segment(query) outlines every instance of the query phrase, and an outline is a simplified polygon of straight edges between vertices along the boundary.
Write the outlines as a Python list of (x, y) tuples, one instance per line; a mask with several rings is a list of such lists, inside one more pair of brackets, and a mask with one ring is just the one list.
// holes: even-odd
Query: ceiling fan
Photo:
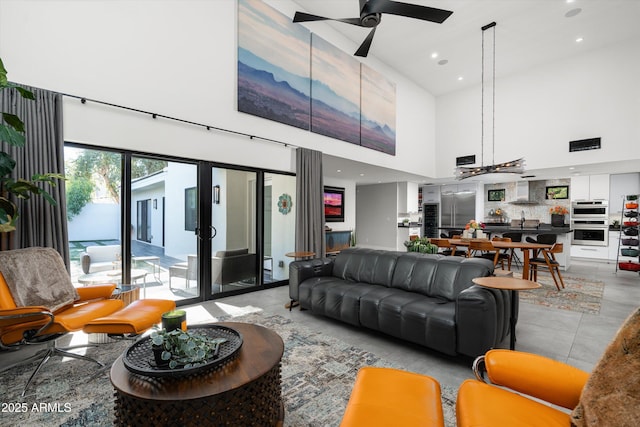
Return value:
[(352, 18), (336, 19), (318, 16), (302, 12), (296, 12), (292, 22), (305, 22), (326, 20), (330, 20), (342, 22), (362, 27), (373, 28), (355, 53), (354, 56), (366, 57), (370, 48), (377, 26), (381, 21), (381, 15), (385, 13), (439, 23), (443, 22), (454, 12), (446, 10), (388, 0), (359, 0), (360, 8), (360, 18)]

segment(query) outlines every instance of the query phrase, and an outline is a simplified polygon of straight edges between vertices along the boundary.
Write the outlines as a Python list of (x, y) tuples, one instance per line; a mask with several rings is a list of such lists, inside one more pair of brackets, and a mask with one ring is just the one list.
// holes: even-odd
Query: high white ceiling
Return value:
[[(442, 24), (384, 14), (376, 32), (369, 55), (391, 66), (435, 96), (480, 84), (482, 65), (481, 59), (482, 37), (481, 27), (493, 21), (498, 22), (495, 30), (496, 48), (496, 77), (500, 77), (616, 43), (627, 39), (640, 37), (640, 0), (405, 0), (405, 2), (454, 11), (452, 15)], [(353, 18), (359, 16), (359, 0), (294, 0), (300, 7), (300, 11), (333, 18)], [(325, 174), (354, 180), (358, 183), (388, 182), (388, 176), (398, 176), (398, 172), (354, 163), (346, 170), (353, 171), (354, 177), (347, 177), (345, 171), (336, 174), (335, 170), (345, 165), (343, 160), (336, 157), (328, 157), (325, 161)], [(324, 21), (353, 42), (356, 50), (370, 30), (338, 22)], [(318, 22), (305, 24), (313, 31), (313, 26), (326, 24)], [(583, 173), (599, 173), (585, 168), (581, 168)], [(582, 42), (575, 42), (578, 37), (584, 38)], [(432, 58), (432, 53), (438, 53), (437, 59)], [(444, 65), (438, 64), (443, 60), (448, 62)], [(484, 37), (492, 37), (489, 31)], [(576, 15), (574, 9), (580, 9)]]

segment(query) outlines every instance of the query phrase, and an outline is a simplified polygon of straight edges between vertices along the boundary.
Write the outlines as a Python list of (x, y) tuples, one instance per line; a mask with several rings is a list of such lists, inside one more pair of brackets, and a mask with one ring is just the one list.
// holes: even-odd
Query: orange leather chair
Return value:
[(374, 367), (363, 367), (359, 371), (346, 409), (340, 427), (379, 427), (397, 426), (444, 427), (444, 418), (441, 403), (441, 391), (439, 383), (433, 378), (423, 375), (390, 368)]
[[(461, 427), (476, 426), (542, 426), (549, 427), (558, 426), (569, 427), (571, 423), (569, 413), (541, 402), (546, 402), (571, 410), (577, 406), (583, 389), (589, 377), (589, 373), (557, 361), (539, 355), (515, 351), (495, 349), (489, 351), (474, 362), (473, 367), (477, 380), (464, 380), (460, 387), (457, 398), (456, 407), (457, 425)], [(485, 382), (484, 375), (485, 371), (491, 384)], [(523, 394), (539, 400), (534, 400), (522, 395)]]
[[(86, 356), (67, 351), (73, 348), (92, 346), (88, 345), (60, 348), (55, 345), (57, 338), (67, 333), (83, 330), (87, 332), (97, 332), (117, 335), (137, 334), (160, 322), (162, 313), (175, 309), (175, 302), (167, 300), (139, 300), (124, 308), (121, 300), (110, 298), (116, 287), (115, 283), (76, 288), (79, 297), (75, 302), (52, 311), (43, 306), (30, 306), (18, 307), (3, 274), (0, 271), (0, 350), (17, 350), (24, 344), (47, 343), (47, 348), (16, 364), (1, 368), (2, 372), (41, 358), (40, 362), (25, 385), (23, 396), (36, 375), (51, 356), (57, 355), (91, 361), (103, 366), (99, 361)], [(61, 257), (55, 267), (67, 273)], [(37, 268), (38, 263), (31, 259), (31, 265)], [(20, 250), (25, 251), (26, 257), (30, 256), (27, 250)]]

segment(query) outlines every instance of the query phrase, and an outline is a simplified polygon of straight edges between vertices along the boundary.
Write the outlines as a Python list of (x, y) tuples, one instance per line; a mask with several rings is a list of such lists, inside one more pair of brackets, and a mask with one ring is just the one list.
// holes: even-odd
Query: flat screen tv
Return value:
[(344, 197), (345, 189), (343, 188), (324, 186), (324, 209), (326, 222), (344, 222), (344, 208), (345, 210)]

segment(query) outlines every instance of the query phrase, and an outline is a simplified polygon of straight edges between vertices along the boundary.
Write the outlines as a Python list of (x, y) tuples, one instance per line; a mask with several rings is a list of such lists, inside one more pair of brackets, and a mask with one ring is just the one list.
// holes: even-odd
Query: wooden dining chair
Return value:
[(497, 267), (498, 263), (500, 263), (503, 270), (504, 270), (504, 259), (501, 260), (500, 257), (501, 252), (500, 249), (494, 247), (491, 241), (485, 240), (481, 240), (477, 241), (471, 240), (469, 244), (467, 255), (467, 257), (473, 257), (489, 259), (494, 263), (494, 267)]
[[(522, 242), (523, 233), (517, 232), (508, 232), (506, 233), (502, 233), (502, 237), (506, 237), (510, 238), (512, 242)], [(517, 267), (522, 266), (522, 262), (519, 257), (514, 248), (508, 250), (510, 257), (510, 263), (514, 263)]]
[(435, 245), (439, 248), (438, 254), (449, 256), (456, 255), (456, 246), (450, 243), (448, 238), (431, 238), (429, 242)]
[[(506, 249), (502, 252), (500, 252), (499, 259), (504, 266), (504, 261), (507, 261), (507, 271), (511, 271), (513, 249)], [(509, 237), (501, 236), (494, 236), (491, 241), (511, 242), (513, 240)]]
[(559, 268), (559, 263), (556, 259), (555, 254), (563, 252), (563, 243), (556, 243), (550, 248), (541, 250), (542, 257), (538, 256), (529, 260), (530, 270), (530, 275), (529, 273), (530, 280), (537, 281), (538, 267), (546, 268), (549, 270), (551, 275), (558, 290), (565, 287)]

